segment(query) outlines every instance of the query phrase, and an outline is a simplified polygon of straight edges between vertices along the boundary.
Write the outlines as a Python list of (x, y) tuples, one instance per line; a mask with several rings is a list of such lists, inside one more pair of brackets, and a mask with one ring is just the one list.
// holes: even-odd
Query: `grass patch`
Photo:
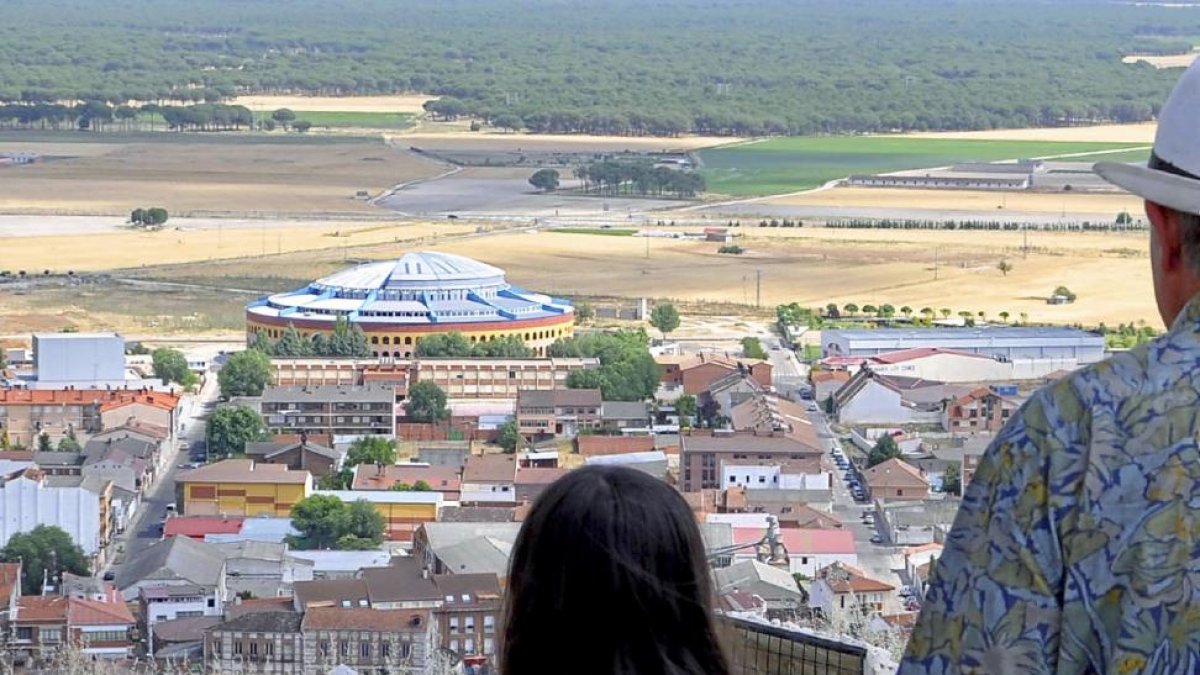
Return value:
[(583, 234), (607, 236), (632, 236), (637, 233), (637, 230), (631, 229), (597, 228), (552, 228), (549, 232), (575, 234)]
[[(1109, 150), (1120, 151), (1141, 147), (1146, 144), (1021, 141), (1003, 141), (909, 138), (885, 136), (781, 137), (754, 143), (700, 151), (709, 192), (738, 196), (758, 196), (793, 192), (817, 187), (829, 181), (855, 174), (866, 174), (946, 166), (969, 161), (989, 161), (1052, 156)], [(1115, 153), (1096, 157), (1107, 160), (1123, 156)], [(1141, 150), (1143, 158), (1149, 152)]]
[(1106, 161), (1147, 164), (1150, 154), (1149, 149), (1126, 150), (1096, 155), (1086, 159), (1097, 162)]

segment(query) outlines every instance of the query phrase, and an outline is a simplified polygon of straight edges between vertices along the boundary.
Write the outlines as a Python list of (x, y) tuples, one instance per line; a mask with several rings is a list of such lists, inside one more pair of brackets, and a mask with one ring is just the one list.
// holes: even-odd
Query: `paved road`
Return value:
[(115, 582), (120, 589), (136, 581), (128, 575), (128, 561), (135, 560), (148, 548), (161, 539), (160, 525), (165, 518), (167, 505), (176, 501), (176, 475), (179, 471), (178, 464), (188, 461), (188, 449), (193, 441), (202, 440), (205, 435), (205, 420), (210, 411), (206, 407), (215, 402), (219, 393), (216, 371), (209, 371), (205, 385), (198, 395), (185, 397), (182, 406), (181, 418), (184, 428), (175, 447), (168, 450), (164, 459), (167, 469), (144, 498), (130, 525), (118, 539), (118, 552), (110, 569), (115, 575)]

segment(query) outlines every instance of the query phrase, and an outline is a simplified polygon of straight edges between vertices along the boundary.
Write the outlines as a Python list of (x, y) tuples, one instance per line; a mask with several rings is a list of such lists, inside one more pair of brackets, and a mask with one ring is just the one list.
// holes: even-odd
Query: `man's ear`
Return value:
[(1147, 215), (1153, 228), (1158, 244), (1161, 256), (1159, 264), (1164, 272), (1174, 271), (1178, 269), (1184, 264), (1182, 248), (1182, 240), (1178, 221), (1173, 210), (1151, 201), (1146, 201), (1145, 206)]

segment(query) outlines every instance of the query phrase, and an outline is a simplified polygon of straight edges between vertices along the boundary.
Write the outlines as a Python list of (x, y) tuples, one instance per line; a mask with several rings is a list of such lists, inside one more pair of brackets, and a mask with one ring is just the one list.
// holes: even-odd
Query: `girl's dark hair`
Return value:
[(596, 466), (574, 470), (551, 485), (536, 501), (521, 529), (511, 555), (500, 662), (501, 675), (728, 675), (729, 667), (716, 638), (711, 602), (711, 586), (703, 541), (689, 506), (673, 488), (646, 474), (629, 468)]

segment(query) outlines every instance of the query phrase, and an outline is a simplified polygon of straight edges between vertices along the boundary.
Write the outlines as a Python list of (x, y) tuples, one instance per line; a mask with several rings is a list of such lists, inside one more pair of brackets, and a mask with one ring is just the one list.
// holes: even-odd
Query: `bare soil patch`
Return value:
[(31, 151), (64, 158), (27, 166), (5, 168), (0, 183), (0, 212), (60, 214), (126, 214), (137, 206), (162, 206), (173, 214), (203, 212), (304, 214), (379, 213), (379, 209), (354, 196), (361, 190), (375, 196), (395, 184), (438, 174), (442, 169), (435, 163), (416, 157), (376, 139), (262, 139), (249, 136), (164, 138), (160, 135), (129, 136), (124, 142), (83, 143), (0, 141), (0, 151)]
[(1186, 54), (1170, 55), (1130, 55), (1122, 58), (1122, 63), (1131, 64), (1141, 62), (1147, 63), (1158, 69), (1177, 68), (1187, 68), (1193, 63), (1200, 54), (1196, 52)]
[(669, 137), (645, 137), (531, 134), (484, 131), (474, 132), (457, 130), (433, 132), (418, 129), (412, 133), (401, 133), (388, 136), (396, 145), (463, 150), (513, 150), (519, 148), (544, 151), (558, 150), (576, 152), (588, 149), (603, 151), (633, 150), (642, 151), (676, 151), (691, 150), (738, 142), (745, 139), (722, 137), (691, 136)]
[(244, 96), (233, 99), (229, 104), (242, 105), (254, 111), (272, 111), (282, 108), (288, 108), (295, 111), (396, 113), (409, 113), (420, 114), (424, 113), (423, 104), (437, 97), (418, 94), (404, 95), (335, 97), (313, 96), (280, 96), (266, 95)]
[(760, 201), (764, 204), (798, 206), (849, 206), (879, 208), (915, 208), (951, 211), (971, 211), (988, 212), (988, 218), (1003, 218), (1003, 212), (1093, 214), (1113, 217), (1123, 211), (1140, 216), (1143, 206), (1142, 200), (1130, 194), (1106, 194), (1010, 192), (839, 187), (834, 189), (784, 196)]
[(1157, 125), (1153, 122), (1146, 123), (1101, 125), (1081, 127), (1050, 128), (1001, 129), (977, 131), (942, 132), (918, 132), (904, 135), (913, 137), (958, 139), (1065, 142), (1142, 143), (1153, 144)]

